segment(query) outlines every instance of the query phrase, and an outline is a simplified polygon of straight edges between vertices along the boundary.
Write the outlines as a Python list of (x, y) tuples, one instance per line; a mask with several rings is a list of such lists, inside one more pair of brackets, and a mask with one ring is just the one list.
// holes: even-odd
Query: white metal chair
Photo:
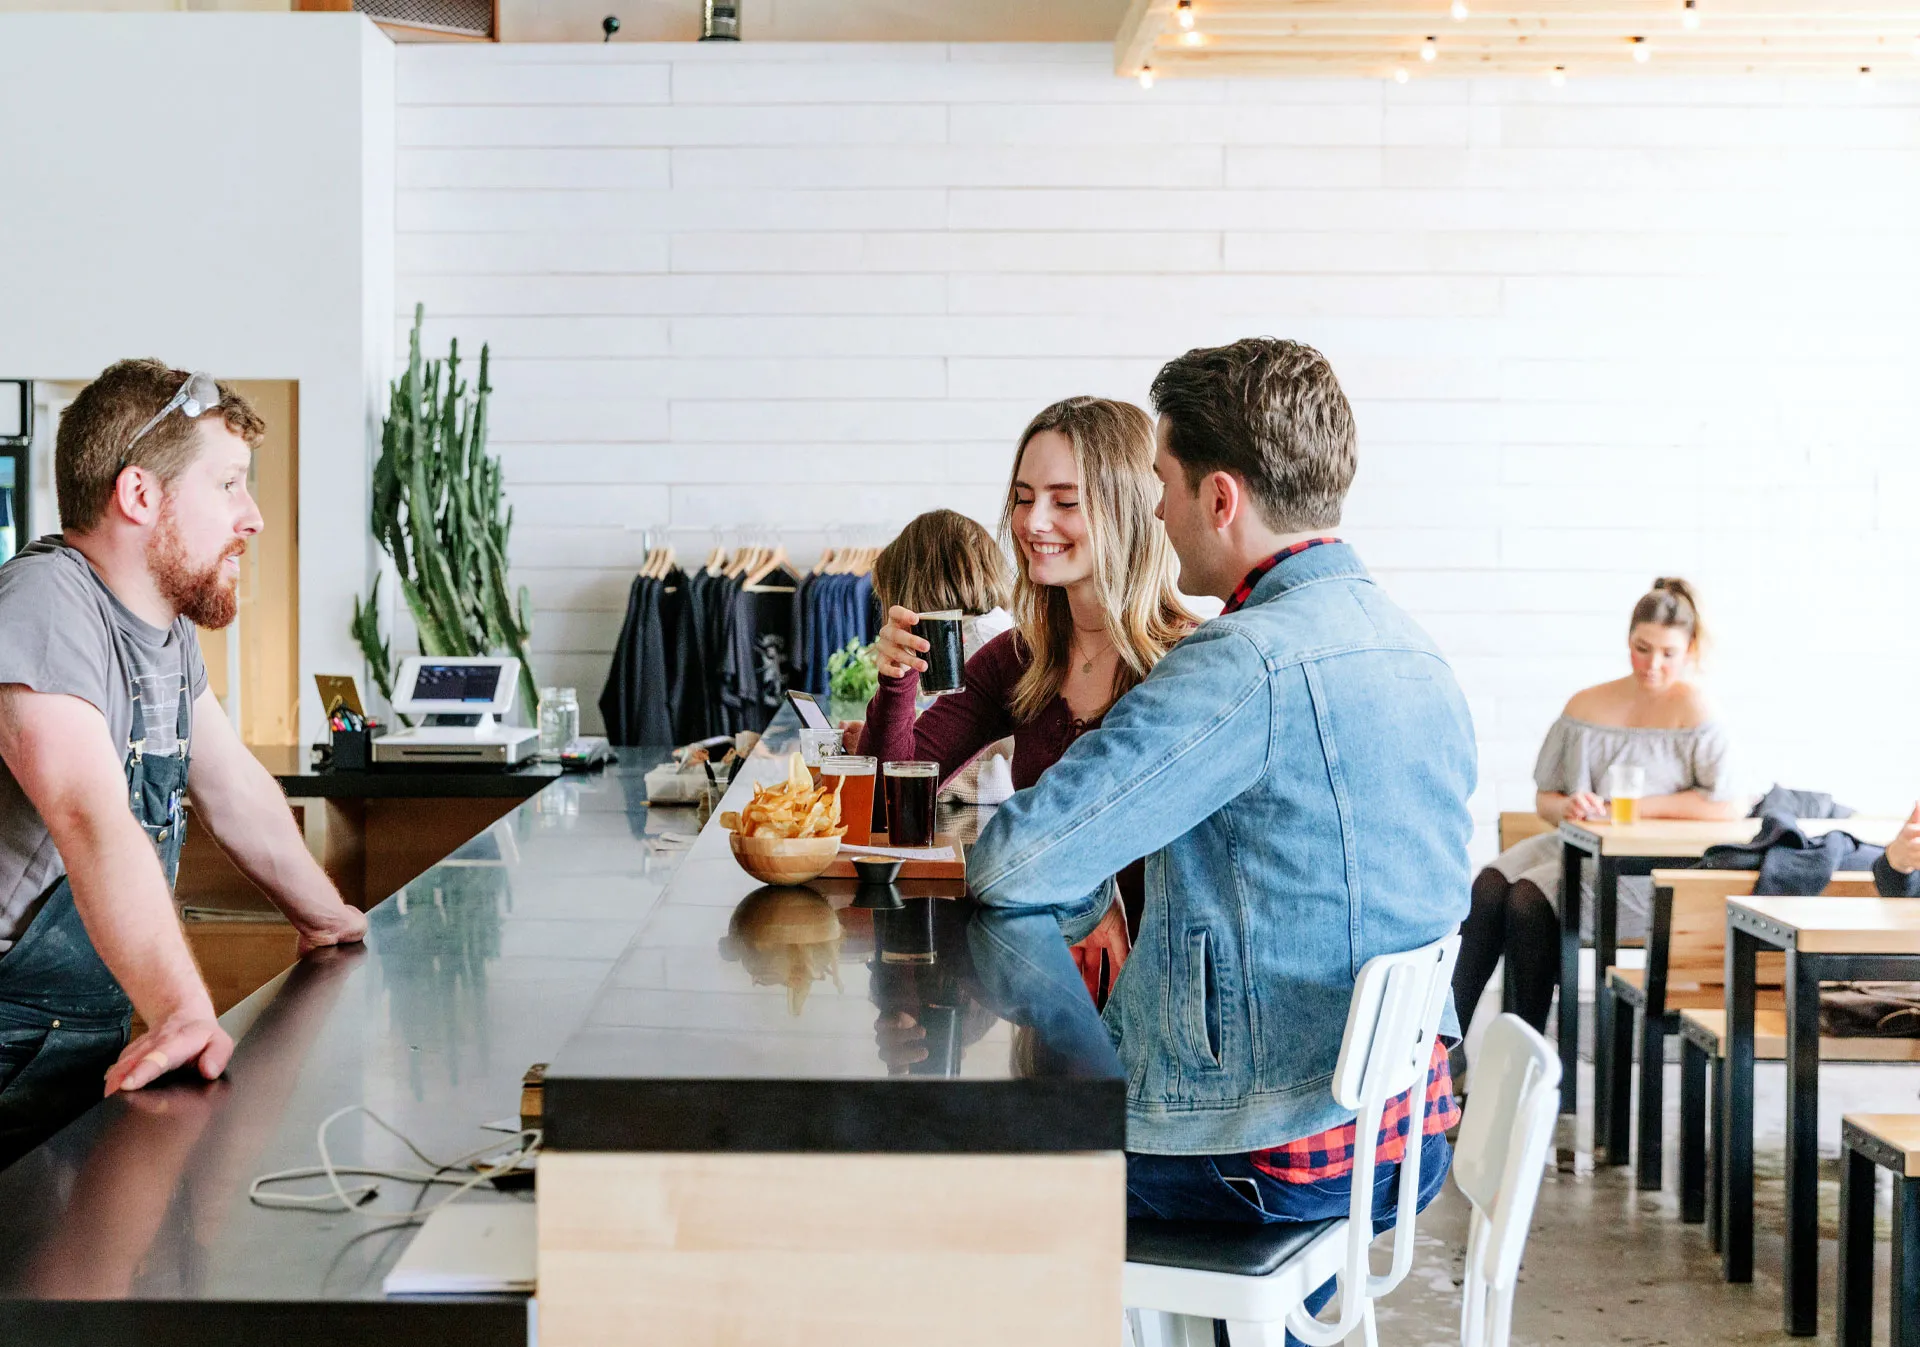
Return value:
[(1463, 1292), (1462, 1347), (1506, 1347), (1515, 1285), (1558, 1114), (1561, 1066), (1557, 1051), (1537, 1032), (1513, 1014), (1501, 1014), (1489, 1028), (1473, 1063), (1472, 1090), (1455, 1143), (1452, 1176), (1472, 1207)]
[[(1397, 1287), (1411, 1268), (1420, 1173), (1421, 1113), (1409, 1128), (1408, 1163), (1400, 1167), (1390, 1272), (1374, 1276), (1370, 1260), (1376, 1139), (1385, 1105), (1396, 1095), (1424, 1087), (1460, 941), (1457, 934), (1412, 951), (1369, 959), (1357, 978), (1330, 1092), (1341, 1106), (1357, 1112), (1355, 1159), (1349, 1215), (1321, 1222), (1261, 1227), (1212, 1222), (1131, 1221), (1122, 1294), (1135, 1347), (1213, 1347), (1213, 1320), (1226, 1320), (1233, 1347), (1281, 1347), (1287, 1331), (1313, 1347), (1328, 1347), (1347, 1339), (1376, 1344), (1372, 1302)], [(1307, 1314), (1303, 1302), (1318, 1286), (1337, 1275), (1340, 1288), (1339, 1317), (1326, 1323)]]

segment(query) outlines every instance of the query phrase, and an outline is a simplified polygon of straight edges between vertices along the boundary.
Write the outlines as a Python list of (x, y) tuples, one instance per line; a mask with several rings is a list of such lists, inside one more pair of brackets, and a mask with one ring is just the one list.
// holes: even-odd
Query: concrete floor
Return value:
[[(1781, 1262), (1784, 1081), (1782, 1068), (1762, 1063), (1756, 1069), (1756, 1275), (1749, 1285), (1724, 1284), (1703, 1226), (1680, 1223), (1676, 1190), (1678, 1068), (1668, 1067), (1666, 1192), (1637, 1192), (1630, 1168), (1593, 1169), (1586, 1127), (1574, 1138), (1563, 1119), (1563, 1138), (1573, 1142), (1578, 1157), (1574, 1173), (1555, 1167), (1545, 1176), (1516, 1297), (1512, 1342), (1518, 1346), (1632, 1344), (1638, 1347), (1702, 1344), (1766, 1344), (1833, 1340), (1839, 1117), (1843, 1111), (1920, 1111), (1920, 1068), (1828, 1066), (1822, 1073), (1822, 1232), (1821, 1323), (1819, 1339), (1790, 1339), (1782, 1329)], [(1378, 1308), (1381, 1341), (1390, 1347), (1458, 1343), (1459, 1279), (1470, 1209), (1452, 1185), (1421, 1218), (1416, 1265), (1407, 1282)], [(1887, 1251), (1890, 1189), (1882, 1178), (1874, 1341), (1886, 1343)], [(1592, 1107), (1590, 1063), (1582, 1061), (1582, 1106)]]

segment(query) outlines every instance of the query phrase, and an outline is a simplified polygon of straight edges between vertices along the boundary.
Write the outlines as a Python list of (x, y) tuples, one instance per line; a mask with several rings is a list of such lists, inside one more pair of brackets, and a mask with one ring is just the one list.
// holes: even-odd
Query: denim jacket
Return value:
[[(1261, 580), (1243, 609), (1203, 624), (1028, 789), (1001, 806), (969, 855), (973, 893), (990, 908), (1051, 910), (1071, 939), (1083, 934), (1106, 907), (1106, 879), (1134, 858), (1146, 856), (1146, 904), (1139, 932), (1103, 1014), (1128, 1074), (1128, 1149), (1151, 1154), (1226, 1154), (1276, 1146), (1352, 1119), (1328, 1093), (1356, 973), (1371, 956), (1416, 947), (1452, 932), (1469, 907), (1469, 812), (1477, 764), (1470, 715), (1450, 669), (1426, 634), (1376, 587), (1349, 545), (1318, 545), (1284, 560)], [(1442, 1032), (1460, 1033), (1451, 1005)]]

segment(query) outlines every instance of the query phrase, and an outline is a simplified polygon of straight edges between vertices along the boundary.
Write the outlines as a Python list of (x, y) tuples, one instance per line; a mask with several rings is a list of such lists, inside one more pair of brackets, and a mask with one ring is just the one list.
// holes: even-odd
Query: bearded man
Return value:
[[(184, 831), (183, 802), (298, 930), (300, 954), (363, 938), (367, 918), (346, 904), (309, 854), (278, 785), (242, 744), (208, 687), (194, 627), (226, 627), (236, 616), (240, 557), (264, 524), (246, 486), (251, 456), (265, 426), (252, 408), (227, 385), (147, 359), (113, 364), (79, 394), (60, 420), (54, 465), (63, 533), (40, 538), (0, 568), (0, 1168), (107, 1094), (140, 1088), (168, 1071), (190, 1067), (209, 1080), (221, 1074), (233, 1050), (186, 944), (171, 898)], [(130, 1015), (137, 1009), (148, 1030), (129, 1045)]]

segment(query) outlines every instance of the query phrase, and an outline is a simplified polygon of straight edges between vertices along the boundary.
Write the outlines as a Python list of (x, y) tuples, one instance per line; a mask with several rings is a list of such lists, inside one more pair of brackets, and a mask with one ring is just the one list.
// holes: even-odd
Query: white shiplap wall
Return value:
[(1152, 372), (1172, 353), (1257, 332), (1302, 338), (1327, 351), (1356, 404), (1364, 451), (1345, 532), (1455, 660), (1483, 739), (1481, 814), (1528, 805), (1537, 739), (1571, 689), (1622, 671), (1625, 611), (1655, 572), (1695, 578), (1721, 634), (1711, 676), (1758, 785), (1777, 778), (1885, 809), (1920, 791), (1920, 467), (1920, 85), (1898, 82), (1664, 81), (1164, 82), (1148, 93), (1113, 77), (1100, 46), (631, 46), (402, 47), (399, 72), (397, 305), (427, 304), (431, 342), (493, 343), (496, 430), (518, 513), (514, 560), (535, 595), (541, 675), (596, 697), (645, 528), (671, 525), (682, 553), (706, 552), (714, 529), (777, 528), (803, 556), (832, 528), (873, 537), (936, 504), (994, 519), (1014, 436), (1040, 404), (1079, 391), (1143, 400)]

